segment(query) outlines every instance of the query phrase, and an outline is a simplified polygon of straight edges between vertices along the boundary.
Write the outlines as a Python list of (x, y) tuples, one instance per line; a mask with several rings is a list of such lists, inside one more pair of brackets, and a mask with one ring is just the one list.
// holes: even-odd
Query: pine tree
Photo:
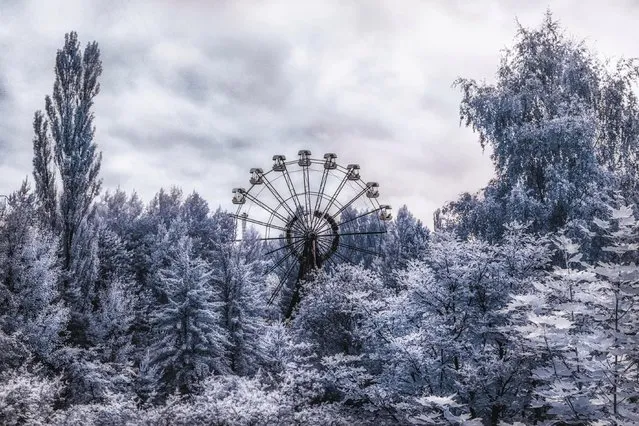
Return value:
[(166, 227), (170, 226), (171, 222), (181, 217), (182, 203), (182, 191), (180, 188), (173, 186), (168, 192), (161, 188), (151, 201), (147, 209), (148, 215), (158, 224), (162, 224)]
[(53, 355), (60, 346), (61, 340), (60, 336), (66, 325), (67, 317), (67, 309), (60, 303), (57, 284), (58, 274), (55, 240), (49, 235), (33, 227), (28, 229), (25, 239), (12, 266), (14, 274), (14, 299), (15, 303), (13, 312), (7, 312), (8, 319), (15, 329), (40, 361), (50, 362)]
[(208, 219), (209, 211), (208, 203), (196, 192), (192, 192), (185, 200), (182, 206), (182, 215), (186, 223), (189, 230), (189, 236), (192, 238), (201, 238), (206, 235), (206, 223)]
[(98, 260), (97, 277), (95, 281), (95, 288), (92, 299), (92, 307), (89, 322), (88, 336), (93, 346), (101, 348), (100, 353), (102, 360), (106, 362), (123, 362), (130, 357), (131, 347), (131, 335), (130, 328), (134, 319), (137, 300), (131, 265), (131, 255), (117, 234), (101, 223), (97, 230), (97, 256)]
[(10, 209), (5, 219), (0, 224), (0, 307), (0, 328), (10, 336), (16, 336), (39, 361), (49, 362), (53, 353), (60, 347), (60, 335), (67, 321), (67, 311), (59, 302), (58, 282), (59, 274), (57, 263), (55, 238), (48, 232), (41, 230), (39, 222), (36, 218), (35, 198), (25, 182), (20, 190), (10, 195), (8, 205)]
[(395, 286), (394, 277), (394, 272), (404, 269), (408, 266), (411, 261), (422, 260), (425, 258), (429, 240), (430, 232), (427, 227), (423, 225), (421, 221), (417, 219), (411, 214), (406, 205), (404, 205), (397, 212), (395, 219), (389, 224), (387, 234), (384, 235), (382, 249), (382, 257), (378, 260), (376, 265), (391, 285)]
[(135, 192), (129, 196), (122, 190), (119, 187), (112, 193), (107, 190), (97, 208), (97, 212), (102, 221), (111, 232), (115, 232), (128, 246), (133, 246), (133, 240), (140, 232), (137, 226), (144, 209), (143, 204)]
[(255, 373), (263, 359), (261, 340), (266, 328), (265, 318), (266, 304), (266, 295), (264, 282), (260, 278), (260, 274), (264, 267), (264, 261), (260, 259), (251, 259), (251, 252), (252, 244), (250, 238), (244, 240), (238, 248), (229, 243), (222, 246), (216, 257), (218, 261), (213, 276), (215, 285), (222, 303), (222, 324), (228, 336), (229, 343), (228, 354), (231, 370), (238, 375), (249, 375)]
[(228, 365), (224, 355), (228, 342), (224, 330), (220, 327), (219, 304), (216, 300), (217, 296), (211, 288), (211, 271), (203, 260), (192, 257), (192, 241), (186, 236), (182, 236), (179, 240), (168, 267), (160, 270), (158, 287), (167, 295), (167, 302), (156, 307), (152, 317), (153, 342), (151, 346), (152, 362), (160, 371), (160, 389), (167, 394), (176, 390), (183, 394), (191, 394), (197, 390), (199, 382), (211, 373), (221, 373), (228, 372)]

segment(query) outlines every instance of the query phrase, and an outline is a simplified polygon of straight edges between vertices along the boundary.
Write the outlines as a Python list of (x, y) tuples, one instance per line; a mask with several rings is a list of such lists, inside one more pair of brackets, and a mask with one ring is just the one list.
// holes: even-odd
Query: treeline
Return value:
[(639, 336), (639, 270), (637, 266), (637, 145), (639, 141), (639, 107), (633, 88), (639, 76), (634, 61), (622, 60), (614, 67), (597, 59), (584, 45), (570, 40), (549, 13), (537, 29), (519, 27), (513, 48), (505, 51), (493, 85), (461, 78), (461, 120), (479, 134), (481, 145), (489, 148), (496, 172), (488, 186), (476, 194), (464, 194), (438, 211), (432, 233), (403, 206), (383, 237), (381, 257), (359, 256), (353, 264), (338, 264), (325, 270), (304, 286), (303, 298), (292, 320), (284, 319), (286, 291), (272, 304), (266, 303), (279, 282), (274, 274), (263, 274), (269, 267), (264, 248), (251, 232), (239, 243), (234, 241), (234, 221), (221, 210), (213, 211), (196, 192), (185, 197), (180, 189), (161, 190), (148, 204), (118, 189), (100, 196), (100, 154), (95, 143), (92, 108), (102, 67), (96, 42), (82, 50), (73, 32), (57, 55), (53, 94), (34, 118), (34, 179), (10, 195), (0, 214), (0, 424), (220, 424), (591, 424), (634, 424), (639, 422)]

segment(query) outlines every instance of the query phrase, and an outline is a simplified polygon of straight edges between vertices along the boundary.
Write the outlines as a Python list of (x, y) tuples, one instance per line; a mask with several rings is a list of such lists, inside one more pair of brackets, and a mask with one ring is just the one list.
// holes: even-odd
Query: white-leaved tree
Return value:
[(562, 258), (562, 265), (555, 268), (547, 278), (536, 282), (530, 290), (514, 296), (507, 309), (513, 318), (513, 329), (521, 335), (530, 351), (538, 355), (539, 362), (533, 372), (537, 385), (535, 391), (533, 406), (539, 409), (539, 416), (574, 424), (613, 419), (619, 424), (635, 424), (639, 419), (636, 402), (639, 393), (637, 361), (638, 357), (637, 322), (639, 315), (639, 270), (634, 261), (639, 246), (636, 242), (638, 225), (631, 208), (622, 203), (619, 208), (611, 208), (608, 220), (594, 219), (597, 235), (604, 240), (603, 251), (609, 253), (609, 258), (594, 265), (585, 264), (579, 251), (579, 245), (562, 235), (554, 239)]
[(100, 190), (101, 182), (98, 176), (102, 157), (96, 150), (97, 146), (93, 140), (95, 131), (93, 124), (94, 115), (91, 109), (95, 97), (99, 92), (100, 87), (98, 79), (102, 72), (102, 64), (97, 42), (88, 43), (82, 52), (76, 33), (72, 32), (65, 35), (64, 47), (56, 55), (55, 71), (56, 77), (53, 89), (53, 96), (45, 98), (46, 110), (52, 138), (54, 142), (55, 161), (59, 169), (62, 187), (59, 204), (62, 233), (62, 265), (65, 270), (69, 270), (74, 256), (73, 249), (74, 241), (82, 224), (86, 220), (93, 202)]
[(57, 377), (51, 378), (43, 377), (38, 368), (32, 369), (23, 366), (18, 369), (0, 374), (0, 423), (7, 426), (27, 425), (41, 425), (52, 424), (55, 413), (54, 409), (62, 387), (61, 379)]
[(428, 245), (430, 232), (426, 226), (409, 211), (405, 204), (398, 210), (395, 219), (388, 225), (388, 233), (384, 235), (383, 256), (384, 272), (390, 274), (391, 271), (405, 268), (411, 260), (415, 260), (424, 259)]
[(40, 361), (51, 362), (56, 350), (60, 348), (61, 342), (61, 334), (65, 327), (68, 319), (68, 312), (59, 299), (57, 288), (58, 273), (55, 242), (50, 236), (35, 228), (30, 228), (27, 232), (25, 240), (13, 265), (14, 277), (13, 311), (7, 312), (7, 320), (13, 324), (12, 328), (17, 331)]

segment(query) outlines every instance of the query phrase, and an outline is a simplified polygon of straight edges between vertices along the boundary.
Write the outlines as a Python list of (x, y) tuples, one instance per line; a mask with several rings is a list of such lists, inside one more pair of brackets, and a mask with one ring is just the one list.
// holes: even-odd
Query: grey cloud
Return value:
[(185, 69), (177, 72), (177, 81), (176, 88), (177, 93), (188, 97), (199, 104), (204, 104), (208, 101), (211, 89), (211, 85), (209, 81), (209, 77), (201, 71), (189, 69)]
[(104, 66), (101, 84), (102, 88), (114, 94), (119, 94), (132, 89), (135, 85), (137, 80), (145, 75), (154, 71), (150, 66), (148, 57), (150, 48), (150, 45), (141, 43), (137, 40), (132, 40), (126, 44), (123, 43), (111, 46), (104, 46), (104, 44), (100, 44), (101, 50), (101, 56)]
[(6, 82), (4, 78), (0, 72), (0, 108), (8, 101), (9, 93), (6, 86)]
[[(516, 29), (515, 16), (525, 25), (538, 25), (547, 3), (487, 0), (479, 2), (409, 0), (400, 3), (383, 0), (371, 2), (199, 2), (171, 1), (153, 2), (54, 0), (45, 2), (2, 2), (0, 45), (4, 50), (0, 65), (0, 88), (5, 87), (5, 98), (0, 92), (0, 194), (16, 188), (31, 168), (31, 120), (34, 110), (43, 107), (43, 96), (52, 90), (54, 53), (62, 44), (64, 32), (75, 28), (83, 44), (94, 39), (99, 42), (104, 66), (101, 91), (95, 105), (98, 144), (104, 155), (102, 171), (105, 188), (136, 189), (146, 201), (162, 186), (181, 185), (186, 193), (196, 188), (213, 206), (231, 207), (228, 196), (232, 187), (246, 185), (249, 167), (269, 167), (274, 153), (295, 157), (298, 149), (307, 148), (320, 158), (324, 152), (337, 151), (340, 163), (360, 162), (365, 179), (380, 181), (383, 198), (397, 207), (405, 203), (429, 225), (433, 209), (464, 191), (475, 191), (486, 184), (493, 174), (488, 151), (483, 155), (473, 131), (459, 126), (458, 111), (460, 93), (450, 85), (459, 76), (491, 81), (497, 69), (500, 49), (510, 44)], [(622, 5), (607, 14), (595, 1), (549, 4), (570, 34), (598, 40), (602, 54), (634, 56), (637, 9)], [(589, 15), (605, 18), (592, 21)], [(627, 28), (623, 35), (616, 28)]]
[(114, 125), (109, 130), (109, 136), (122, 140), (135, 143), (136, 147), (143, 150), (156, 151), (160, 151), (179, 146), (186, 146), (194, 148), (211, 146), (216, 149), (221, 149), (225, 148), (209, 135), (198, 135), (188, 131), (188, 129), (152, 129), (140, 127), (124, 126)]
[(216, 77), (222, 82), (215, 86), (237, 102), (246, 103), (272, 108), (276, 108), (284, 103), (293, 88), (284, 69), (289, 53), (288, 46), (272, 42), (256, 40), (241, 40), (234, 38), (223, 38), (207, 45), (204, 52), (219, 74), (212, 77)]
[(346, 140), (350, 137), (356, 136), (365, 138), (387, 140), (392, 139), (393, 135), (393, 131), (381, 123), (371, 120), (367, 120), (357, 117), (342, 115), (324, 116), (321, 114), (309, 123), (303, 126), (293, 123), (290, 128), (286, 133), (287, 137), (293, 140), (301, 140), (308, 139), (321, 141), (328, 139), (342, 139)]

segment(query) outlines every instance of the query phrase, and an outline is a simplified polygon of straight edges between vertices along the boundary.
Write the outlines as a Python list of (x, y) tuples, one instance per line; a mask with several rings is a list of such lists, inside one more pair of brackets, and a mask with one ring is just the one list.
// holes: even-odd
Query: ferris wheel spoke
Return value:
[(324, 252), (323, 255), (327, 255), (332, 252), (331, 247), (331, 246), (327, 241), (323, 241), (319, 239), (316, 240), (316, 241), (322, 251)]
[[(320, 217), (324, 217), (330, 208), (334, 203), (345, 185), (348, 180), (349, 175), (350, 174), (346, 173), (343, 178), (335, 192), (331, 197), (328, 203), (325, 207), (320, 216)], [(313, 229), (314, 232), (318, 232), (318, 230), (321, 230), (324, 226), (325, 225), (321, 225), (318, 229)]]
[(263, 275), (267, 275), (274, 271), (276, 269), (285, 261), (293, 255), (294, 253), (295, 252), (291, 251), (289, 253), (284, 256), (274, 265), (267, 270)]
[(361, 218), (382, 210), (382, 208), (380, 207), (375, 209), (374, 209), (367, 212), (359, 215), (355, 217), (342, 222), (338, 223), (338, 226), (341, 226)]
[(298, 231), (303, 232), (307, 231), (308, 230), (307, 226), (305, 222), (301, 220), (297, 220), (299, 221), (296, 221), (296, 224)]
[(332, 265), (336, 266), (338, 265), (336, 261), (335, 263), (335, 260), (330, 257), (328, 257), (328, 258), (324, 260), (327, 261), (331, 263)]
[(291, 263), (290, 267), (288, 269), (283, 278), (280, 279), (280, 281), (272, 293), (267, 303), (267, 305), (271, 305), (277, 295), (281, 290), (296, 265), (295, 263)]
[(276, 217), (286, 224), (288, 221), (287, 219), (275, 210), (264, 203), (252, 195), (247, 192), (244, 196), (271, 214), (271, 215)]
[[(300, 209), (303, 217), (304, 208), (301, 205), (299, 198), (294, 186), (287, 168), (284, 168), (283, 172), (286, 184), (292, 197), (299, 214)], [(305, 229), (308, 227), (304, 224)]]
[[(280, 237), (260, 237), (256, 238), (257, 241), (261, 241), (278, 240), (285, 240), (288, 238), (284, 236)], [(245, 241), (242, 239), (235, 239), (234, 242), (240, 242)], [(295, 238), (302, 238), (300, 237), (292, 237)]]
[(304, 217), (309, 217), (307, 225), (309, 229), (312, 229), (312, 223), (314, 216), (311, 210), (311, 191), (310, 186), (309, 165), (303, 166), (303, 180), (305, 199), (305, 205), (307, 213)]
[[(346, 220), (337, 224), (337, 226), (341, 228), (342, 226), (352, 222), (363, 217), (370, 215), (383, 209), (380, 207), (375, 209), (374, 209), (355, 217), (351, 219)], [(332, 231), (331, 229), (326, 226), (326, 224), (323, 224), (317, 232), (318, 234), (322, 235)]]
[(333, 214), (333, 217), (336, 217), (355, 202), (363, 195), (368, 191), (368, 186), (361, 191), (353, 198), (348, 202), (341, 207), (337, 212)]
[[(291, 243), (290, 243), (275, 249), (268, 252), (263, 255), (268, 255), (276, 252), (293, 246), (299, 243), (301, 241), (296, 241)], [(290, 238), (303, 239), (303, 237), (302, 237), (292, 237)]]
[(346, 236), (356, 236), (367, 235), (384, 234), (387, 232), (385, 231), (363, 231), (361, 232), (349, 232), (345, 233), (325, 234), (318, 234), (317, 237), (332, 237), (337, 236), (341, 237)]
[(385, 231), (369, 231), (355, 232), (343, 233), (339, 233), (336, 235), (343, 236), (356, 236), (371, 235), (375, 235), (384, 234), (388, 232), (384, 230)]
[(268, 229), (268, 228), (272, 228), (280, 230), (286, 232), (287, 230), (286, 228), (275, 225), (269, 224), (265, 222), (258, 220), (247, 217), (249, 216), (245, 216), (234, 214), (230, 214), (230, 216), (240, 220), (245, 221), (259, 225), (263, 226)]
[(267, 188), (285, 210), (293, 217), (295, 216), (295, 213), (285, 201), (283, 198), (268, 179), (266, 175), (262, 175), (263, 180), (265, 185)]
[[(319, 189), (317, 194), (315, 203), (314, 212), (319, 210), (323, 197), (328, 175), (329, 175), (329, 169), (325, 167), (322, 176)], [(311, 229), (315, 229), (317, 225), (316, 222), (319, 222), (321, 219), (314, 214), (311, 223)]]
[(303, 234), (305, 231), (306, 230), (303, 223), (300, 222), (302, 221), (297, 220), (293, 223), (292, 228), (292, 230), (298, 233), (299, 233)]
[(376, 256), (381, 256), (381, 254), (377, 252), (371, 250), (360, 248), (359, 247), (343, 243), (340, 243), (340, 246), (343, 247), (351, 249), (351, 250), (360, 252)]

